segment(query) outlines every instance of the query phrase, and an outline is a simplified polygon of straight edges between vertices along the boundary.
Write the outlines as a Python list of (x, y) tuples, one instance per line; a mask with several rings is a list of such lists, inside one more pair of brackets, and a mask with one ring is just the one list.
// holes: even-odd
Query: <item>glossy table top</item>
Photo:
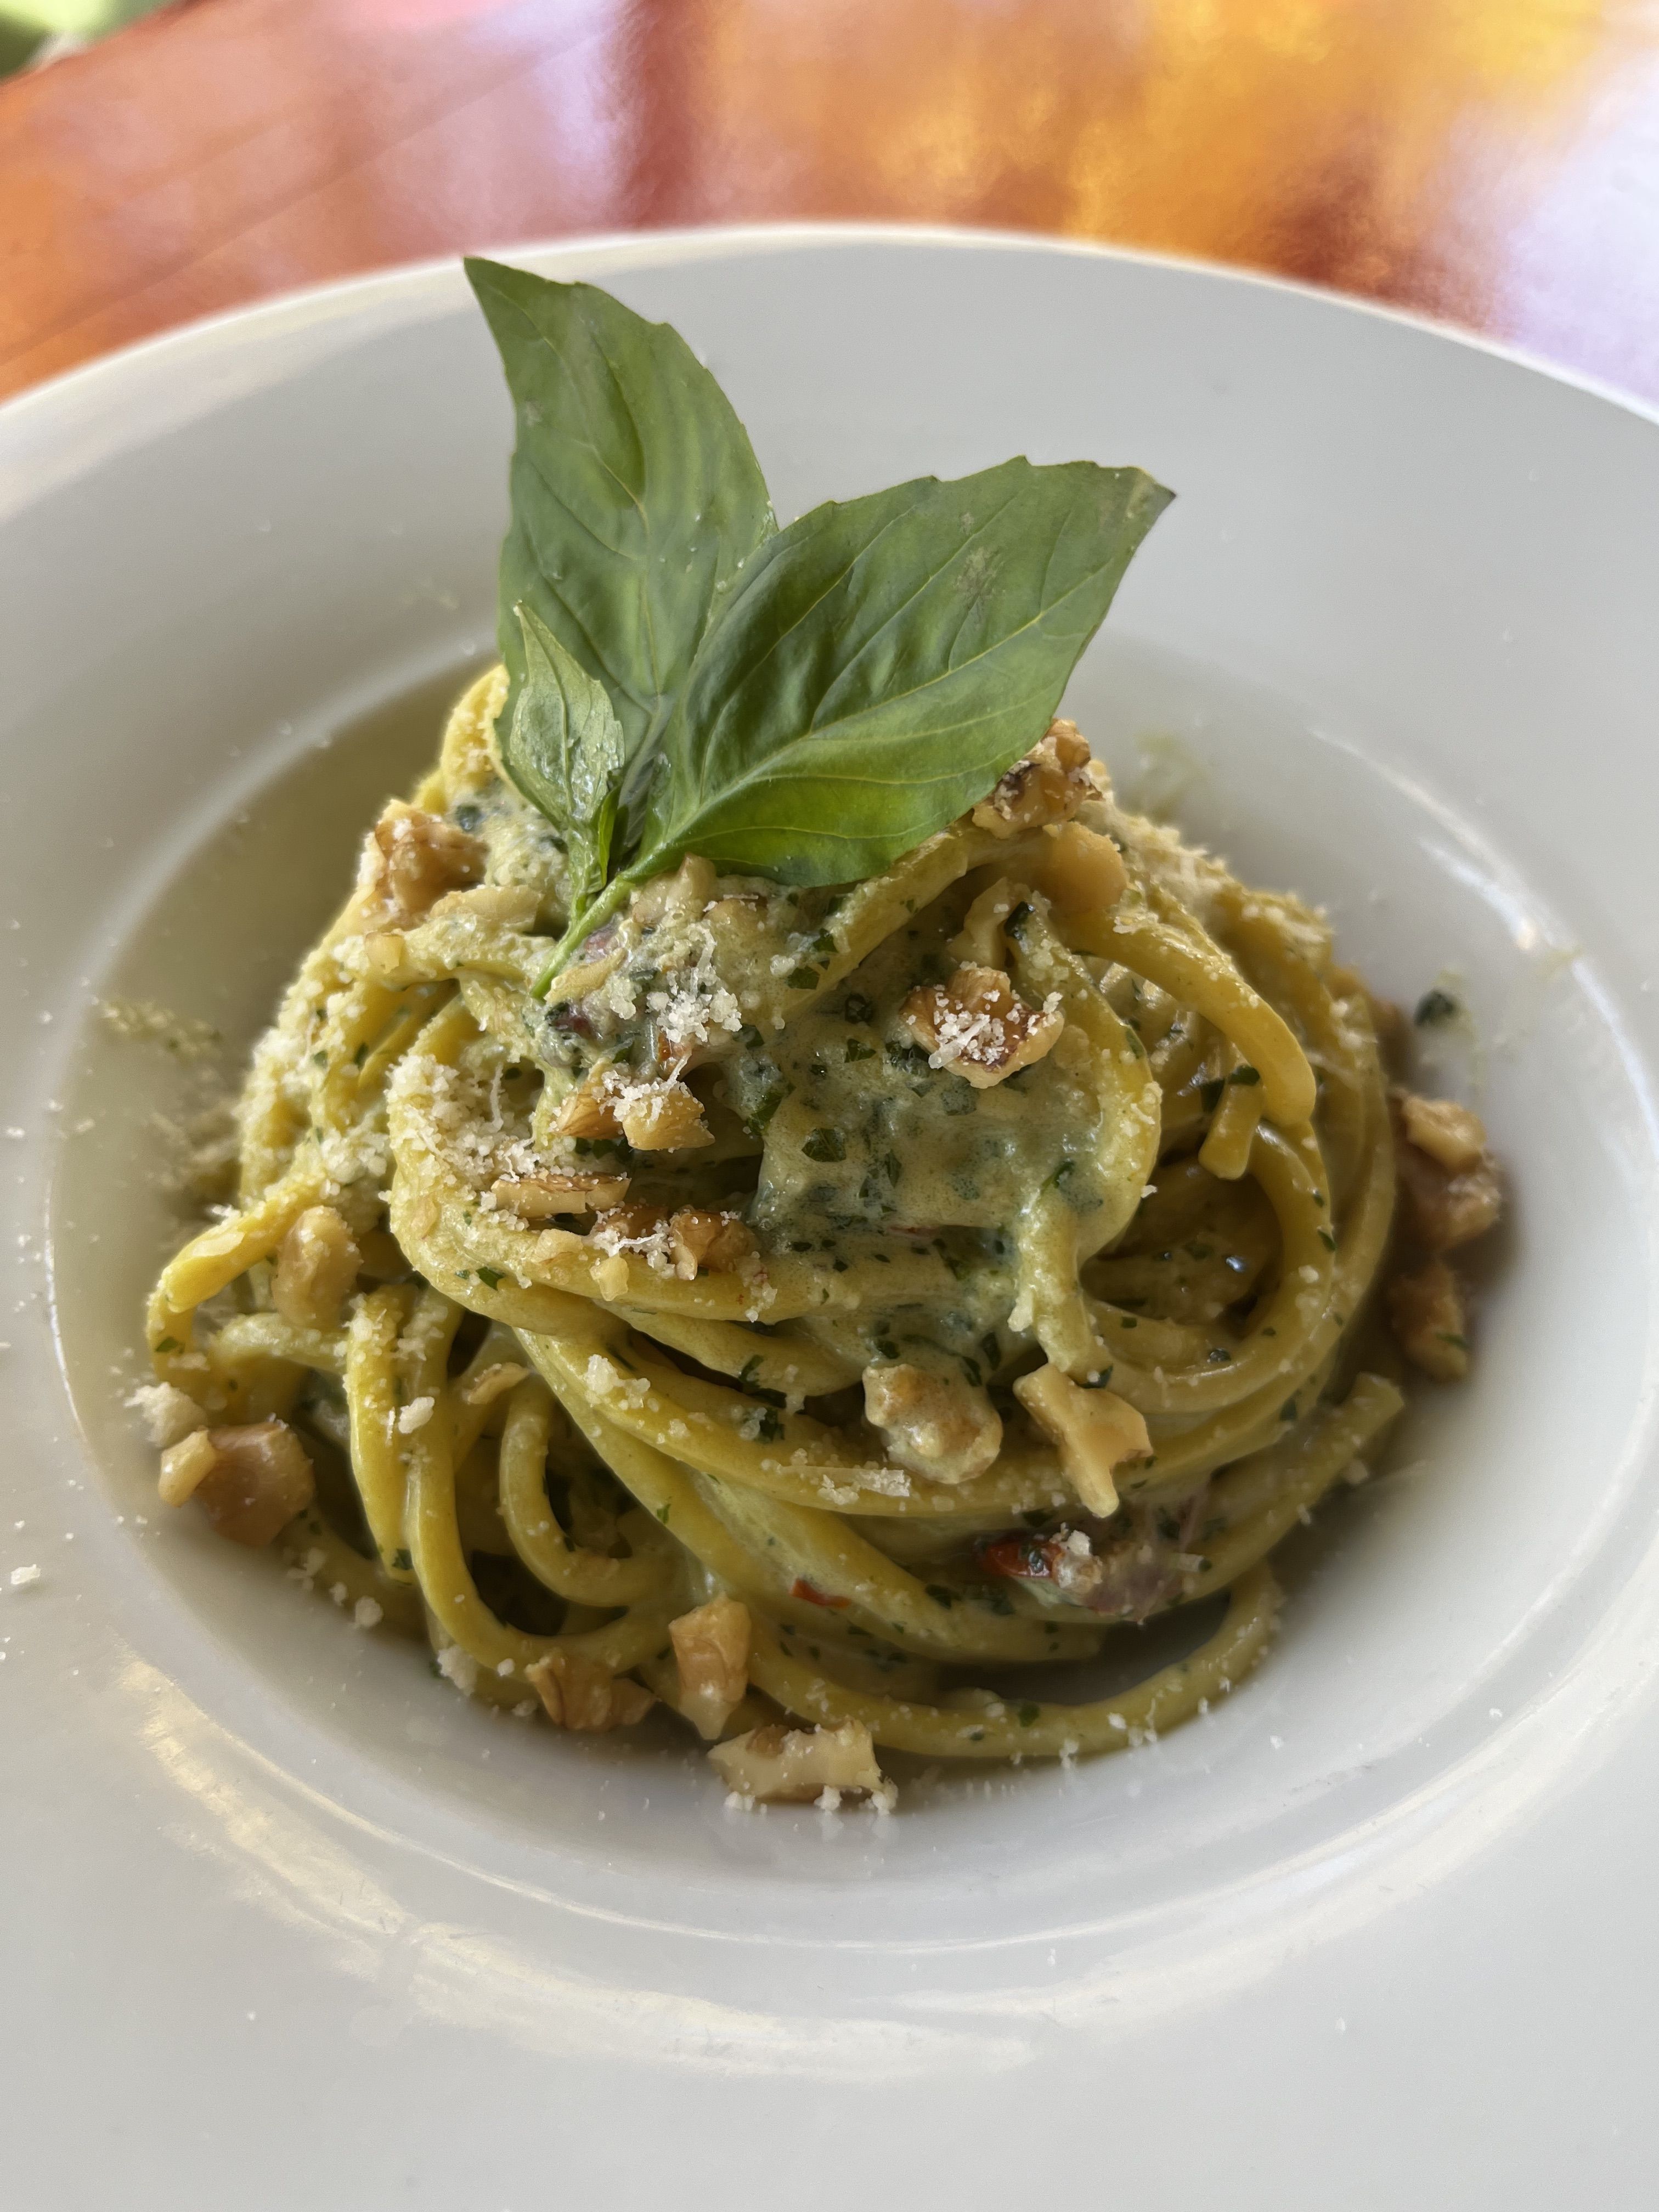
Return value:
[(1659, 13), (1636, 0), (184, 0), (95, 49), (0, 85), (0, 393), (177, 323), (295, 287), (410, 258), (576, 233), (756, 219), (869, 217), (1040, 229), (1246, 264), (1389, 301), (1468, 325), (1638, 393), (1659, 399)]

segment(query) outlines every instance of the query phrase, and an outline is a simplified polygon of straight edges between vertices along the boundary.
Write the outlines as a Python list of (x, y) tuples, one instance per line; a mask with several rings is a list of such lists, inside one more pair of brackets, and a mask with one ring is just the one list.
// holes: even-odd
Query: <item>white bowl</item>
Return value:
[(1469, 1387), (1424, 1398), (1389, 1474), (1305, 1539), (1279, 1650), (1227, 1708), (1133, 1757), (919, 1786), (895, 1820), (728, 1813), (701, 1760), (674, 1744), (582, 1743), (492, 1721), (282, 1577), (147, 1504), (154, 1470), (124, 1415), (143, 1291), (170, 1231), (152, 1117), (181, 1113), (204, 1072), (112, 1033), (98, 1000), (162, 1000), (245, 1046), (344, 880), (362, 823), (433, 748), (445, 696), (489, 652), (510, 415), (487, 333), (453, 264), (393, 272), (204, 325), (88, 369), (0, 410), (0, 750), (5, 792), (4, 1082), (18, 1267), (0, 1567), (8, 1751), (0, 1875), (17, 1900), (6, 1966), (9, 2201), (143, 2206), (524, 2205), (583, 2192), (608, 2205), (992, 2202), (1060, 2184), (1161, 2205), (1208, 2186), (1237, 2204), (1636, 2203), (1659, 2130), (1629, 2068), (1652, 2028), (1651, 1976), (1619, 1972), (1654, 1932), (1659, 1733), (1653, 1729), (1656, 1122), (1654, 724), (1659, 687), (1659, 428), (1632, 407), (1423, 325), (1264, 281), (1086, 248), (949, 234), (796, 228), (605, 240), (509, 257), (606, 284), (703, 351), (748, 423), (782, 514), (928, 469), (954, 475), (1013, 453), (1142, 463), (1180, 495), (1139, 558), (1068, 702), (1131, 794), (1180, 781), (1179, 818), (1249, 875), (1327, 902), (1350, 956), (1407, 1000), (1455, 971), (1480, 1037), (1467, 1065), (1516, 1193)]

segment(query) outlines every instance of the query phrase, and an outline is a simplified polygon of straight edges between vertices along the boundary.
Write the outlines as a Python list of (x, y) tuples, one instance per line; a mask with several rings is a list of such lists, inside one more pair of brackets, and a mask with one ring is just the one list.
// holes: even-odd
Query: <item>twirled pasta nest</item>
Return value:
[[(1291, 897), (1252, 891), (1165, 830), (1124, 812), (1065, 724), (980, 807), (873, 880), (836, 893), (721, 878), (696, 860), (642, 890), (542, 998), (535, 989), (564, 916), (562, 853), (549, 827), (501, 777), (490, 739), (500, 672), (460, 702), (434, 775), (376, 826), (352, 900), (305, 963), (257, 1053), (241, 1107), (240, 1191), (162, 1273), (149, 1314), (164, 1495), (197, 1498), (227, 1534), (283, 1545), (301, 1577), (374, 1623), (430, 1638), (443, 1673), (468, 1692), (580, 1729), (635, 1724), (657, 1700), (690, 1718), (740, 1795), (887, 1796), (871, 1746), (948, 1759), (1103, 1752), (1167, 1729), (1239, 1683), (1268, 1645), (1279, 1600), (1267, 1556), (1342, 1474), (1357, 1475), (1401, 1406), (1397, 1365), (1370, 1317), (1395, 1212), (1397, 1170), (1373, 1005), (1316, 915)], [(1042, 1665), (1091, 1658), (1133, 1622), (1228, 1594), (1224, 1613), (1194, 1650), (1126, 1693), (1078, 1704), (1044, 1696)], [(1470, 1130), (1413, 1161), (1436, 1200), (1497, 1211), (1489, 1162)]]

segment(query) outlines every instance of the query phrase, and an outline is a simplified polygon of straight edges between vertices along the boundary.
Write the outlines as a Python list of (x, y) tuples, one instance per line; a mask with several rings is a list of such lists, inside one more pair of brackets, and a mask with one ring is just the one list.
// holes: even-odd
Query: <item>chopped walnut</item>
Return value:
[(628, 1175), (592, 1171), (559, 1172), (538, 1169), (531, 1172), (497, 1178), (490, 1190), (496, 1205), (523, 1220), (546, 1220), (559, 1216), (602, 1212), (620, 1205), (629, 1188)]
[[(701, 1273), (718, 1273), (738, 1272), (756, 1249), (751, 1233), (736, 1214), (690, 1208), (673, 1212), (644, 1202), (611, 1206), (596, 1218), (592, 1242), (618, 1259), (628, 1247), (649, 1248), (659, 1266), (665, 1260), (682, 1280), (691, 1281)], [(623, 1261), (617, 1288), (603, 1295), (622, 1297), (626, 1286), (626, 1264)]]
[(1065, 1019), (1053, 998), (1040, 1010), (1031, 1008), (1014, 991), (1007, 974), (997, 969), (964, 965), (957, 969), (946, 985), (920, 986), (908, 995), (900, 1010), (901, 1018), (928, 1051), (932, 1066), (953, 1068), (977, 1089), (989, 1089), (1012, 1073), (1044, 1058), (1064, 1030)]
[(477, 882), (483, 872), (487, 852), (482, 842), (441, 817), (397, 801), (389, 805), (367, 839), (358, 878), (365, 923), (407, 927), (426, 915), (441, 895)]
[(179, 1506), (192, 1497), (200, 1504), (216, 1534), (253, 1548), (268, 1544), (315, 1496), (315, 1477), (312, 1463), (299, 1438), (284, 1421), (271, 1419), (258, 1424), (197, 1432), (162, 1456), (160, 1492), (165, 1503)]
[(351, 1291), (362, 1264), (360, 1249), (343, 1216), (331, 1206), (317, 1205), (300, 1213), (280, 1245), (271, 1282), (272, 1300), (280, 1316), (296, 1327), (328, 1330), (338, 1326), (343, 1304)]
[(1413, 1364), (1437, 1381), (1463, 1380), (1468, 1370), (1468, 1319), (1463, 1288), (1444, 1261), (1436, 1258), (1396, 1277), (1387, 1285), (1386, 1298), (1391, 1327), (1403, 1352)]
[(439, 898), (430, 908), (428, 920), (473, 920), (489, 925), (521, 931), (527, 929), (539, 911), (540, 896), (534, 887), (525, 884), (483, 884), (469, 889), (448, 892)]
[(1097, 911), (1112, 907), (1121, 898), (1127, 884), (1127, 872), (1120, 852), (1109, 837), (1076, 821), (1048, 829), (1026, 867), (1034, 886), (1046, 896), (1057, 914), (1066, 916)]
[[(1396, 1159), (1404, 1227), (1409, 1238), (1431, 1254), (1452, 1250), (1482, 1235), (1497, 1222), (1502, 1209), (1502, 1188), (1495, 1164), (1485, 1151), (1476, 1153), (1474, 1164), (1461, 1172), (1453, 1170), (1408, 1136), (1407, 1098), (1396, 1098)], [(1457, 1147), (1455, 1157), (1468, 1156), (1456, 1136), (1436, 1130), (1440, 1142)], [(1419, 1108), (1433, 1102), (1417, 1101)]]
[(517, 1362), (498, 1362), (483, 1370), (464, 1386), (460, 1394), (465, 1402), (473, 1407), (487, 1406), (527, 1378), (530, 1370)]
[(631, 1081), (616, 1069), (607, 1069), (562, 1100), (551, 1126), (555, 1133), (577, 1138), (623, 1137), (638, 1151), (688, 1150), (713, 1142), (699, 1100), (677, 1079)]
[(676, 1211), (669, 1219), (670, 1249), (677, 1276), (692, 1281), (699, 1273), (727, 1273), (738, 1271), (755, 1251), (753, 1234), (735, 1213), (687, 1208)]
[(614, 1093), (606, 1086), (607, 1076), (603, 1074), (569, 1093), (562, 1102), (550, 1125), (555, 1133), (578, 1139), (615, 1138), (621, 1134)]
[(1096, 785), (1086, 772), (1091, 757), (1090, 747), (1070, 720), (1057, 718), (1033, 750), (1006, 772), (986, 799), (972, 810), (973, 824), (1004, 839), (1022, 831), (1070, 818), (1085, 799), (1097, 796)]
[(1002, 1422), (985, 1391), (969, 1385), (965, 1379), (932, 1374), (906, 1363), (873, 1364), (862, 1372), (866, 1415), (872, 1424), (884, 1431), (890, 1456), (901, 1467), (945, 1485), (962, 1483), (985, 1471), (996, 1459), (1002, 1442)]
[(1481, 1118), (1469, 1109), (1448, 1100), (1431, 1099), (1407, 1092), (1399, 1100), (1401, 1125), (1407, 1141), (1425, 1153), (1454, 1175), (1467, 1173), (1481, 1164), (1486, 1151), (1486, 1133)]
[(877, 1761), (868, 1727), (848, 1719), (835, 1726), (794, 1730), (775, 1723), (711, 1747), (708, 1755), (732, 1791), (758, 1802), (811, 1802), (830, 1793), (860, 1792), (889, 1802), (889, 1790)]
[(617, 1727), (633, 1726), (643, 1719), (654, 1701), (650, 1692), (635, 1680), (617, 1674), (603, 1662), (561, 1648), (526, 1668), (525, 1674), (553, 1723), (576, 1732), (604, 1732)]
[(746, 1606), (729, 1596), (720, 1596), (674, 1620), (669, 1628), (678, 1671), (682, 1694), (681, 1710), (706, 1741), (716, 1737), (745, 1693), (753, 1626)]
[(594, 1232), (605, 1243), (612, 1247), (651, 1237), (655, 1231), (665, 1225), (667, 1217), (664, 1208), (643, 1202), (635, 1202), (610, 1208), (594, 1221)]
[(705, 1122), (702, 1104), (690, 1090), (676, 1080), (633, 1085), (619, 1096), (615, 1111), (623, 1135), (636, 1151), (678, 1151), (703, 1146), (714, 1141)]
[(1057, 1447), (1063, 1473), (1086, 1508), (1103, 1518), (1117, 1511), (1119, 1502), (1114, 1475), (1120, 1464), (1152, 1456), (1152, 1444), (1143, 1416), (1124, 1399), (1108, 1389), (1083, 1388), (1051, 1364), (1016, 1380), (1012, 1388), (1023, 1405)]

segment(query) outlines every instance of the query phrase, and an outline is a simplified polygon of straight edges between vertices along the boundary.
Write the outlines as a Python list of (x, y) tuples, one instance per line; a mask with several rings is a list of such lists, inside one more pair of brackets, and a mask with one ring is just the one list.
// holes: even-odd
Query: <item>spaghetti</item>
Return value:
[[(1371, 1319), (1396, 1206), (1395, 1139), (1372, 1000), (1334, 957), (1324, 921), (1292, 897), (1246, 890), (1213, 860), (1120, 806), (1065, 722), (962, 819), (853, 888), (797, 890), (690, 860), (635, 893), (541, 995), (549, 945), (568, 920), (561, 842), (501, 773), (492, 729), (506, 679), (497, 670), (461, 699), (433, 775), (375, 826), (351, 900), (303, 965), (256, 1054), (241, 1104), (240, 1193), (164, 1269), (149, 1310), (164, 1496), (196, 1498), (225, 1534), (281, 1547), (358, 1620), (429, 1639), (441, 1671), (466, 1692), (580, 1729), (633, 1724), (657, 1701), (687, 1717), (740, 1796), (888, 1799), (876, 1748), (966, 1760), (1104, 1752), (1154, 1737), (1240, 1683), (1268, 1647), (1280, 1599), (1270, 1555), (1334, 1485), (1358, 1476), (1401, 1406), (1397, 1364)], [(1127, 1625), (1225, 1596), (1197, 1648), (1125, 1692), (1071, 1703), (1044, 1693), (1044, 1668), (1115, 1651)], [(1442, 1149), (1414, 1142), (1417, 1182), (1491, 1191), (1483, 1134), (1466, 1115)]]

